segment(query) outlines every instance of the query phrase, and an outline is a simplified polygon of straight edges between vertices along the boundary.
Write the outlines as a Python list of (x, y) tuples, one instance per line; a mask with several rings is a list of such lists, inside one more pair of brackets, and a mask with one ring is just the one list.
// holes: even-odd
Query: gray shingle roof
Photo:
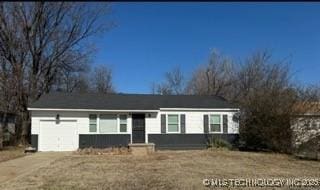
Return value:
[(231, 104), (224, 99), (220, 97), (214, 96), (192, 95), (162, 95), (140, 94), (109, 94), (87, 93), (48, 93), (50, 94), (43, 95), (40, 99), (29, 106), (29, 108), (42, 108), (65, 109), (94, 109), (117, 110), (159, 110), (159, 108), (227, 108), (238, 108)]

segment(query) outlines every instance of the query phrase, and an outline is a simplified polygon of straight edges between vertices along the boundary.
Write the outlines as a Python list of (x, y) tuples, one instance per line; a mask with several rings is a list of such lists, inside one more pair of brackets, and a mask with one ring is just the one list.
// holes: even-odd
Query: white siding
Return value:
[(147, 144), (148, 142), (148, 134), (157, 134), (161, 133), (161, 127), (160, 118), (160, 114), (158, 113), (147, 113), (145, 119), (145, 140)]
[(192, 133), (196, 134), (199, 133), (203, 133), (204, 129), (203, 128), (204, 123), (203, 121), (204, 113), (202, 112), (187, 112), (186, 115), (186, 133)]
[(158, 134), (156, 133), (161, 133), (161, 129), (160, 124), (161, 126), (160, 119), (160, 114), (158, 113), (151, 113), (149, 118), (149, 114), (146, 114), (145, 122), (146, 126), (146, 133), (153, 133)]
[(233, 121), (233, 117), (235, 113), (231, 112), (229, 113), (228, 114), (228, 133), (231, 134), (239, 134), (239, 122), (235, 121)]
[[(99, 115), (100, 113), (93, 112), (61, 111), (32, 111), (31, 128), (31, 134), (39, 134), (40, 122), (42, 120), (55, 120), (57, 114), (59, 114), (60, 118), (60, 120), (76, 120), (77, 124), (77, 130), (79, 134), (95, 134), (99, 133), (99, 122), (97, 122), (97, 132), (89, 132), (89, 114), (97, 114)], [(132, 116), (128, 115), (127, 120), (127, 133), (120, 133), (123, 134), (130, 134), (131, 132), (131, 117)], [(118, 120), (118, 131), (120, 123)], [(120, 134), (119, 130), (116, 134)], [(107, 112), (103, 112), (104, 115)], [(122, 114), (126, 114), (128, 113), (124, 113)], [(121, 113), (116, 113), (119, 114)]]
[(228, 133), (233, 134), (238, 134), (239, 132), (239, 126), (238, 122), (233, 121), (233, 115), (237, 112), (231, 112), (223, 111), (225, 112), (218, 111), (220, 112), (204, 111), (159, 111), (159, 113), (157, 113), (151, 114), (151, 117), (146, 117), (146, 133), (149, 134), (160, 134), (161, 132), (161, 122), (160, 120), (161, 114), (185, 114), (186, 116), (186, 133), (193, 134), (199, 134), (203, 133), (204, 129), (203, 128), (203, 117), (206, 113), (207, 115), (214, 114), (228, 115)]

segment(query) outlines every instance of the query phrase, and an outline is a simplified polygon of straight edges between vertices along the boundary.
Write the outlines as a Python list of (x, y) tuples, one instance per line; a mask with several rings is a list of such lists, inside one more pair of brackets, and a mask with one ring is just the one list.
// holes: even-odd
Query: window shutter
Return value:
[(203, 120), (203, 125), (204, 123), (203, 129), (204, 127), (204, 132), (206, 135), (209, 131), (209, 119), (208, 115), (204, 115)]
[(161, 133), (164, 134), (166, 133), (166, 115), (165, 114), (161, 114)]
[(224, 134), (228, 133), (228, 115), (223, 115), (223, 133), (226, 133)]
[(185, 114), (181, 114), (180, 117), (180, 121), (181, 133), (184, 134), (185, 132)]

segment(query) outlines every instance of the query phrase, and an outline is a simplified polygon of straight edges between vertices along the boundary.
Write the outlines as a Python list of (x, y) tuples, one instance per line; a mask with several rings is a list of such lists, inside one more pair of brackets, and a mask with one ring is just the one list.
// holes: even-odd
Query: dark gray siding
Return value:
[(31, 137), (31, 145), (34, 149), (35, 147), (37, 152), (38, 148), (38, 135), (36, 134), (32, 134)]
[(161, 133), (164, 134), (166, 133), (166, 114), (161, 114)]
[[(237, 134), (148, 134), (149, 143), (155, 143), (156, 149), (202, 149), (207, 147), (207, 142), (213, 138), (221, 138), (229, 142), (234, 145), (237, 143), (239, 135)], [(127, 146), (130, 142), (130, 134), (83, 134), (79, 136), (79, 148), (90, 148), (88, 147), (97, 148), (104, 148), (118, 146)]]
[(97, 148), (104, 148), (118, 146), (127, 146), (130, 142), (130, 134), (80, 134), (79, 137), (79, 148), (90, 148), (88, 147)]
[(199, 149), (206, 148), (207, 146), (208, 141), (212, 139), (213, 138), (220, 138), (225, 140), (234, 145), (237, 143), (239, 136), (238, 134), (149, 134), (148, 137), (148, 141), (151, 143), (155, 143), (156, 149)]
[(223, 133), (228, 133), (228, 115), (223, 115)]
[(205, 134), (209, 132), (209, 119), (208, 115), (204, 115), (203, 118), (204, 116), (203, 121), (203, 126), (204, 132)]
[(183, 134), (185, 134), (185, 114), (181, 114), (180, 116), (180, 120), (181, 132)]

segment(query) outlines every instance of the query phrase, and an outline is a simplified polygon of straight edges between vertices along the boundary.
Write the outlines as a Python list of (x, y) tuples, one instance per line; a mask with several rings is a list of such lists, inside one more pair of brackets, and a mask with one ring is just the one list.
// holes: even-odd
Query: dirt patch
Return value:
[[(22, 178), (22, 179), (30, 173), (32, 173), (36, 170), (42, 167), (46, 167), (53, 162), (58, 159), (70, 155), (70, 153), (61, 153), (50, 152), (46, 153), (41, 153), (29, 154), (23, 157), (13, 159), (6, 161), (0, 163), (0, 182), (3, 186), (7, 186), (4, 184), (10, 184), (12, 180), (18, 180)], [(0, 187), (0, 189), (4, 189), (2, 188)]]
[(25, 147), (5, 147), (4, 149), (0, 150), (0, 162), (1, 162), (17, 158), (22, 157), (26, 155), (24, 152)]

